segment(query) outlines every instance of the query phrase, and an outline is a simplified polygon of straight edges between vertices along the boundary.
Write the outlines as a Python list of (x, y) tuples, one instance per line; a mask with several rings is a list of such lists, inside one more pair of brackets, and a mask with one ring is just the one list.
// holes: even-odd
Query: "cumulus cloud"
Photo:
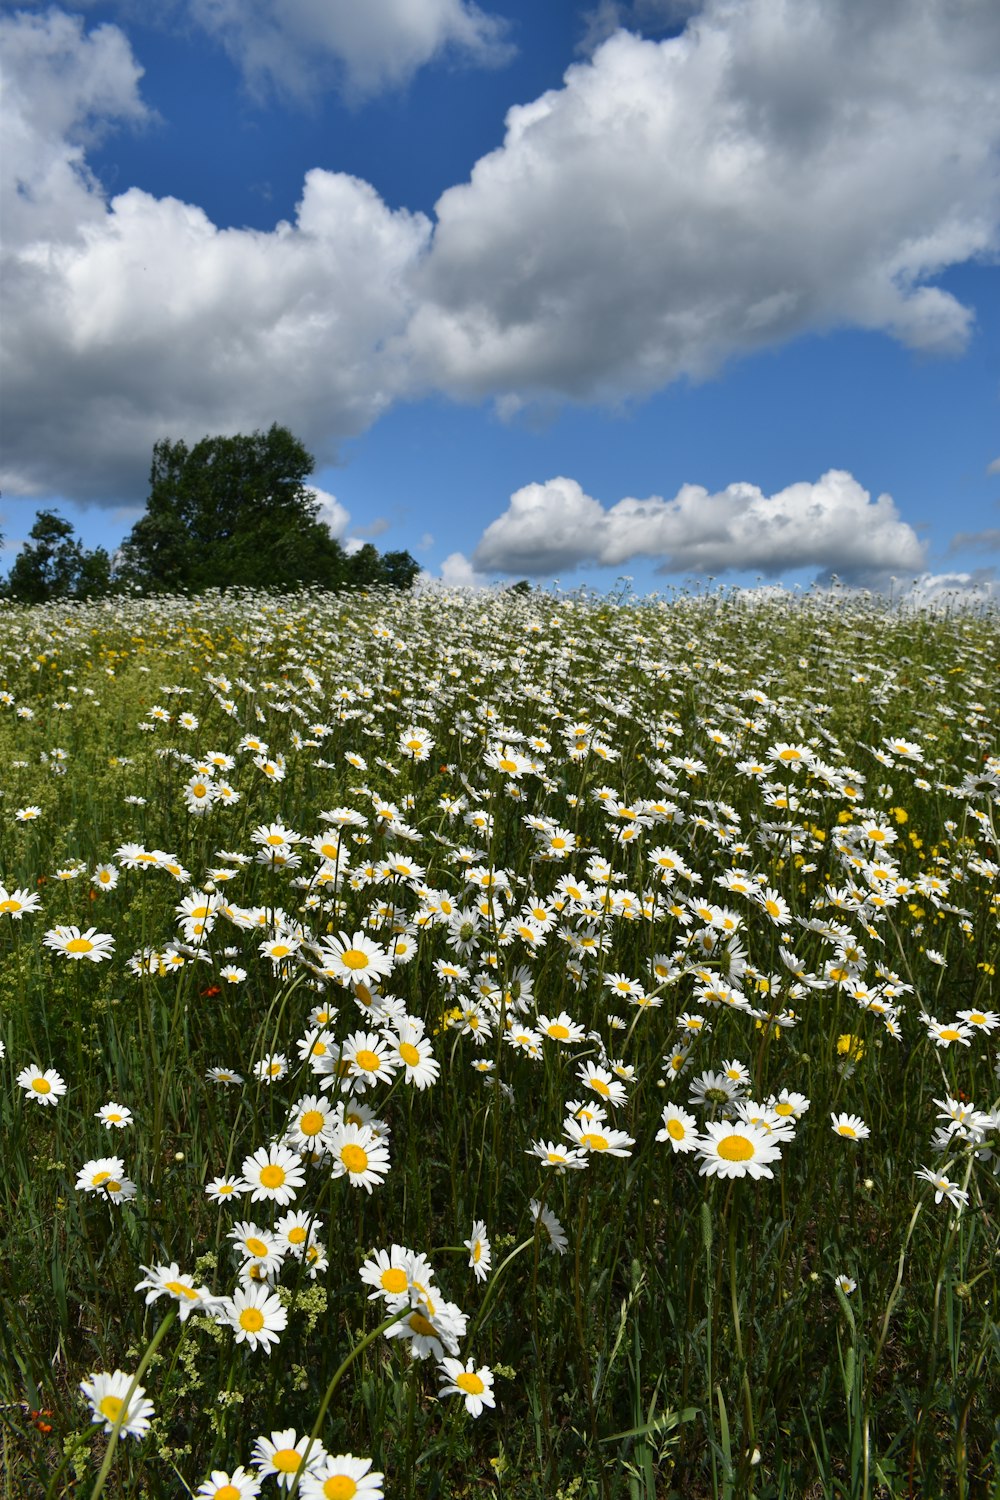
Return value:
[(441, 564), (440, 578), (436, 580), (448, 587), (461, 587), (482, 588), (491, 584), (488, 573), (480, 572), (463, 553), (457, 551), (448, 555)]
[(286, 94), (301, 95), (326, 82), (331, 72), (355, 98), (405, 84), (419, 69), (442, 55), (481, 66), (497, 66), (509, 60), (513, 50), (506, 40), (507, 23), (464, 0), (306, 0), (188, 0), (193, 17), (220, 41), (237, 63), (252, 88), (275, 87)]
[(350, 513), (334, 495), (315, 486), (306, 486), (307, 490), (317, 503), (317, 518), (324, 525), (335, 540), (343, 542), (350, 524)]
[[(509, 111), (503, 144), (439, 199), (435, 218), (388, 205), (366, 181), (318, 168), (307, 173), (294, 217), (269, 231), (220, 230), (199, 206), (132, 189), (108, 201), (86, 167), (86, 148), (94, 133), (147, 120), (138, 89), (141, 70), (119, 28), (85, 26), (56, 10), (0, 17), (0, 46), (9, 75), (4, 94), (2, 352), (7, 372), (4, 485), (14, 492), (116, 503), (141, 497), (153, 442), (287, 423), (324, 463), (396, 401), (441, 391), (463, 399), (496, 398), (505, 412), (566, 399), (618, 401), (717, 370), (727, 359), (813, 330), (845, 325), (881, 330), (922, 351), (960, 351), (972, 326), (972, 312), (930, 282), (943, 268), (1000, 247), (1000, 183), (994, 160), (1000, 137), (1000, 9), (990, 0), (888, 0), (860, 8), (854, 0), (708, 0), (681, 35), (658, 41), (619, 30), (544, 96)], [(497, 40), (486, 15), (463, 0), (388, 0), (364, 6), (316, 0), (191, 0), (210, 26), (232, 19), (234, 48), (266, 35), (275, 69), (300, 46), (317, 57), (336, 55), (359, 86), (382, 86), (450, 46), (472, 56)]]
[(512, 495), (507, 510), (487, 527), (472, 557), (477, 570), (542, 577), (569, 571), (582, 564), (617, 566), (639, 557), (656, 560), (660, 572), (691, 572), (716, 575), (735, 570), (773, 575), (812, 566), (849, 580), (897, 569), (911, 573), (924, 567), (924, 548), (913, 529), (900, 519), (892, 498), (885, 493), (874, 500), (849, 472), (831, 469), (816, 482), (795, 483), (769, 497), (752, 484), (736, 483), (713, 495), (699, 485), (684, 485), (674, 498), (622, 499), (608, 509), (585, 493), (574, 479), (562, 477), (525, 486)]
[(945, 267), (996, 247), (1000, 239), (1000, 183), (994, 161), (1000, 134), (1000, 9), (990, 0), (951, 5), (941, 0), (893, 0), (860, 8), (855, 0), (710, 0), (680, 36), (656, 42), (620, 30), (565, 76), (564, 86), (508, 112), (504, 145), (478, 161), (468, 182), (448, 189), (438, 201), (434, 246), (421, 274), (422, 301), (410, 336), (434, 381), (463, 396), (530, 391), (587, 399), (647, 392), (681, 376), (704, 377), (734, 356), (813, 330), (845, 325), (881, 330), (920, 351), (959, 352), (969, 337), (973, 314), (951, 295), (927, 282)]

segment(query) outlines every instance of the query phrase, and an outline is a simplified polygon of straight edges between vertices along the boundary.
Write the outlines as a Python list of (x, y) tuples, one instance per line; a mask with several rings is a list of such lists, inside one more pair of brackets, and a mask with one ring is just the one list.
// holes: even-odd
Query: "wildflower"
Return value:
[(966, 1046), (970, 1045), (973, 1032), (973, 1028), (962, 1020), (949, 1023), (942, 1023), (935, 1018), (931, 1017), (926, 1020), (929, 1039), (935, 1043), (939, 1048), (945, 1049), (956, 1043)]
[(491, 1246), (486, 1234), (486, 1225), (484, 1221), (475, 1220), (472, 1226), (471, 1238), (462, 1242), (470, 1252), (469, 1265), (474, 1271), (477, 1281), (483, 1281), (487, 1279), (491, 1266)]
[(922, 1167), (915, 1173), (918, 1177), (931, 1183), (935, 1190), (935, 1204), (939, 1204), (945, 1196), (951, 1205), (960, 1211), (969, 1202), (969, 1194), (949, 1178), (944, 1170), (936, 1171), (932, 1168)]
[(320, 961), (324, 972), (346, 985), (362, 982), (378, 981), (392, 971), (392, 960), (385, 948), (369, 939), (363, 932), (357, 931), (351, 938), (341, 931), (339, 938), (325, 937), (321, 950)]
[(542, 1037), (547, 1037), (563, 1045), (571, 1045), (581, 1042), (586, 1034), (584, 1028), (573, 1020), (566, 1012), (562, 1011), (554, 1018), (539, 1014), (536, 1018), (536, 1027)]
[(371, 1470), (372, 1460), (356, 1457), (350, 1453), (333, 1456), (324, 1456), (321, 1462), (311, 1465), (300, 1483), (300, 1493), (304, 1500), (344, 1500), (348, 1497), (355, 1497), (359, 1500), (383, 1500), (384, 1492), (382, 1487), (384, 1476), (381, 1472)]
[(613, 1106), (620, 1105), (626, 1101), (627, 1096), (624, 1084), (614, 1078), (613, 1074), (606, 1068), (587, 1062), (580, 1065), (577, 1075), (581, 1083)]
[(280, 1431), (271, 1431), (270, 1438), (258, 1437), (255, 1443), (252, 1458), (261, 1479), (274, 1475), (280, 1487), (290, 1489), (296, 1475), (304, 1470), (302, 1477), (313, 1471), (325, 1457), (325, 1451), (320, 1443), (314, 1441), (310, 1447), (307, 1433), (298, 1439), (294, 1428)]
[(322, 1222), (315, 1219), (310, 1213), (293, 1211), (279, 1218), (274, 1227), (275, 1238), (296, 1258), (301, 1258), (322, 1228)]
[(355, 1088), (365, 1091), (377, 1082), (391, 1082), (397, 1067), (395, 1058), (390, 1052), (387, 1042), (376, 1034), (359, 1031), (348, 1037), (342, 1049), (343, 1060), (350, 1065), (350, 1077)]
[(292, 1114), (287, 1133), (289, 1144), (297, 1151), (315, 1151), (326, 1147), (334, 1124), (334, 1114), (332, 1104), (318, 1096), (309, 1095), (299, 1100)]
[(304, 1185), (304, 1174), (297, 1155), (292, 1151), (280, 1145), (260, 1148), (244, 1160), (242, 1167), (242, 1177), (251, 1194), (251, 1202), (267, 1199), (283, 1206), (294, 1200), (297, 1189)]
[(964, 1010), (957, 1013), (958, 1019), (973, 1028), (989, 1033), (1000, 1026), (1000, 1014), (990, 1011)]
[(13, 919), (19, 921), (26, 912), (34, 912), (39, 910), (41, 906), (41, 899), (39, 895), (26, 889), (16, 889), (9, 892), (0, 884), (0, 914), (7, 914)]
[(243, 1077), (234, 1071), (220, 1066), (212, 1066), (206, 1072), (207, 1081), (220, 1084), (225, 1086), (242, 1084), (244, 1081)]
[(271, 1346), (279, 1341), (278, 1334), (287, 1326), (287, 1313), (278, 1296), (269, 1293), (266, 1286), (253, 1286), (248, 1288), (238, 1287), (232, 1298), (223, 1299), (220, 1322), (228, 1323), (233, 1329), (238, 1343), (247, 1342), (254, 1351), (260, 1344), (269, 1355)]
[(430, 1040), (424, 1034), (423, 1024), (419, 1019), (408, 1016), (400, 1025), (397, 1034), (388, 1033), (386, 1038), (394, 1055), (402, 1062), (404, 1069), (404, 1080), (421, 1091), (433, 1085), (440, 1075), (440, 1065), (434, 1055)]
[(104, 1422), (104, 1433), (111, 1433), (117, 1422), (120, 1435), (141, 1439), (148, 1431), (154, 1411), (153, 1403), (145, 1397), (145, 1389), (137, 1384), (129, 1397), (132, 1377), (117, 1369), (113, 1374), (92, 1373), (87, 1380), (80, 1382), (80, 1389), (90, 1404), (93, 1423)]
[(780, 1147), (760, 1125), (737, 1121), (711, 1121), (706, 1124), (705, 1135), (696, 1142), (696, 1149), (703, 1159), (699, 1170), (701, 1175), (715, 1175), (725, 1178), (749, 1176), (756, 1180), (763, 1176), (774, 1177), (769, 1163), (780, 1158)]
[(870, 1129), (859, 1116), (846, 1113), (831, 1114), (832, 1127), (835, 1133), (848, 1139), (856, 1142), (870, 1137)]
[(135, 1287), (136, 1291), (146, 1290), (145, 1305), (150, 1305), (162, 1295), (168, 1295), (178, 1302), (180, 1319), (183, 1324), (193, 1311), (212, 1311), (221, 1300), (213, 1296), (206, 1286), (196, 1286), (193, 1279), (180, 1271), (178, 1264), (174, 1262), (167, 1265), (139, 1267), (146, 1275)]
[(122, 1194), (124, 1175), (124, 1161), (117, 1157), (96, 1159), (86, 1162), (77, 1175), (76, 1187), (78, 1191), (91, 1192), (106, 1191), (109, 1197), (116, 1198)]
[(428, 1297), (421, 1297), (416, 1305), (402, 1318), (386, 1330), (386, 1337), (392, 1339), (407, 1339), (412, 1356), (419, 1359), (433, 1357), (440, 1361), (447, 1355), (457, 1355), (460, 1340), (466, 1332), (467, 1317), (456, 1304), (445, 1301), (437, 1301)]
[(725, 1072), (715, 1072), (708, 1070), (694, 1080), (689, 1091), (689, 1101), (693, 1106), (704, 1105), (715, 1107), (728, 1104), (742, 1093), (740, 1083), (728, 1077)]
[(466, 1409), (472, 1417), (478, 1417), (486, 1406), (495, 1407), (492, 1371), (487, 1367), (476, 1367), (471, 1357), (464, 1366), (459, 1359), (446, 1358), (439, 1363), (439, 1368), (446, 1378), (439, 1388), (439, 1397), (454, 1394), (463, 1396)]
[(214, 1469), (208, 1479), (204, 1480), (195, 1493), (195, 1500), (255, 1500), (260, 1491), (261, 1480), (240, 1465), (230, 1473)]
[(282, 1077), (287, 1073), (288, 1067), (287, 1058), (282, 1054), (268, 1054), (254, 1065), (253, 1071), (256, 1077), (262, 1082), (269, 1085)]
[(568, 1169), (584, 1169), (587, 1165), (586, 1154), (582, 1150), (574, 1149), (548, 1141), (540, 1140), (533, 1143), (527, 1154), (533, 1154), (537, 1156), (542, 1165), (554, 1168), (560, 1173)]
[(835, 1283), (844, 1295), (848, 1296), (856, 1290), (857, 1284), (855, 1280), (845, 1274), (841, 1273), (833, 1276)]
[(333, 1160), (333, 1177), (347, 1176), (352, 1187), (364, 1187), (369, 1194), (389, 1172), (389, 1157), (387, 1148), (379, 1142), (369, 1125), (344, 1124), (335, 1128), (331, 1135), (330, 1149)]
[(393, 1244), (390, 1250), (376, 1250), (363, 1264), (360, 1271), (361, 1280), (375, 1289), (369, 1296), (369, 1300), (374, 1300), (380, 1296), (392, 1304), (407, 1295), (414, 1279), (430, 1286), (433, 1280), (433, 1271), (425, 1257), (418, 1255), (402, 1246)]
[(583, 1122), (570, 1118), (565, 1121), (563, 1133), (577, 1146), (594, 1153), (606, 1153), (613, 1156), (628, 1157), (635, 1142), (627, 1133), (595, 1122)]
[(15, 819), (20, 822), (25, 822), (32, 821), (41, 816), (41, 808), (35, 805), (29, 805), (16, 810), (15, 815)]
[(44, 1105), (56, 1105), (60, 1097), (66, 1093), (66, 1085), (59, 1073), (52, 1069), (42, 1070), (35, 1063), (21, 1070), (17, 1077), (17, 1082), (32, 1099)]
[(216, 1177), (206, 1185), (205, 1192), (210, 1198), (219, 1203), (223, 1203), (235, 1197), (241, 1196), (246, 1190), (246, 1185), (240, 1178), (233, 1176)]
[(540, 1223), (548, 1235), (550, 1250), (553, 1254), (565, 1254), (568, 1248), (568, 1241), (562, 1225), (554, 1213), (538, 1200), (532, 1198), (529, 1202), (529, 1209), (536, 1224)]
[(43, 941), (47, 946), (72, 960), (88, 959), (93, 962), (98, 963), (112, 956), (114, 949), (114, 938), (108, 934), (100, 934), (93, 928), (89, 928), (83, 934), (77, 926), (59, 926), (45, 933)]
[(654, 1138), (659, 1142), (669, 1141), (674, 1152), (687, 1153), (698, 1148), (698, 1134), (696, 1118), (680, 1107), (668, 1104), (662, 1110), (663, 1127)]

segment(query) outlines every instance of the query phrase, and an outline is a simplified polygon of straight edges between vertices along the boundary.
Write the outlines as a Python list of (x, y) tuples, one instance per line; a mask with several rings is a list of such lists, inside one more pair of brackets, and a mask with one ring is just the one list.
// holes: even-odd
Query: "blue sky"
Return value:
[(869, 8), (847, 0), (668, 0), (471, 4), (461, 0), (171, 0), (158, 8), (121, 0), (77, 7), (0, 5), (5, 70), (2, 334), (4, 430), (0, 519), (9, 559), (42, 504), (60, 508), (89, 545), (115, 546), (141, 512), (153, 441), (288, 424), (318, 457), (315, 479), (329, 524), (347, 544), (410, 549), (429, 573), (456, 582), (525, 577), (609, 587), (624, 573), (640, 592), (693, 580), (806, 582), (834, 573), (851, 582), (993, 587), (1000, 554), (1000, 13), (991, 0), (894, 0)]

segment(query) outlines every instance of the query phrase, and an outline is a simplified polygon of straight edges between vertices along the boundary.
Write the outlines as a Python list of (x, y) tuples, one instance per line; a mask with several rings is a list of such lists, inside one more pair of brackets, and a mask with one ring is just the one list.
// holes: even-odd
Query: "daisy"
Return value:
[(335, 1456), (326, 1456), (306, 1473), (300, 1484), (300, 1493), (304, 1500), (344, 1500), (348, 1497), (355, 1497), (359, 1500), (383, 1500), (383, 1473), (371, 1469), (372, 1460), (355, 1457), (349, 1453)]
[(391, 1304), (406, 1296), (414, 1280), (428, 1286), (433, 1283), (433, 1270), (426, 1258), (394, 1243), (389, 1251), (381, 1249), (375, 1251), (363, 1264), (359, 1273), (363, 1282), (375, 1288), (369, 1295), (369, 1300), (375, 1300), (381, 1296)]
[(580, 1065), (577, 1075), (584, 1087), (590, 1089), (603, 1100), (614, 1106), (625, 1103), (627, 1096), (625, 1086), (606, 1068), (588, 1062)]
[(396, 1033), (386, 1033), (386, 1039), (394, 1053), (404, 1066), (404, 1081), (421, 1091), (435, 1084), (440, 1075), (440, 1065), (434, 1055), (430, 1040), (424, 1034), (424, 1024), (417, 1018), (407, 1016), (400, 1024)]
[(699, 1140), (696, 1118), (679, 1106), (668, 1104), (662, 1110), (663, 1127), (656, 1135), (655, 1139), (659, 1142), (669, 1141), (674, 1152), (687, 1153), (698, 1148)]
[(477, 1220), (473, 1223), (471, 1237), (463, 1243), (470, 1253), (469, 1265), (474, 1271), (477, 1281), (487, 1280), (491, 1266), (491, 1246), (486, 1234), (486, 1222)]
[(369, 939), (362, 931), (356, 931), (351, 938), (341, 931), (339, 937), (325, 937), (321, 950), (321, 965), (324, 972), (344, 985), (365, 981), (378, 981), (392, 971), (392, 960), (385, 948)]
[(100, 934), (93, 928), (88, 928), (84, 934), (77, 926), (59, 926), (45, 933), (43, 941), (45, 945), (72, 960), (88, 959), (93, 962), (98, 963), (112, 956), (114, 949), (114, 938), (108, 934)]
[(269, 1271), (280, 1267), (282, 1256), (273, 1234), (250, 1221), (238, 1221), (226, 1235), (236, 1246), (243, 1258), (258, 1262)]
[(971, 1044), (973, 1029), (970, 1025), (961, 1020), (948, 1023), (943, 1023), (932, 1017), (926, 1021), (929, 1039), (934, 1042), (939, 1048), (946, 1049), (955, 1043), (967, 1046)]
[(56, 1105), (59, 1098), (66, 1093), (67, 1086), (59, 1073), (52, 1069), (42, 1070), (35, 1063), (19, 1072), (16, 1080), (29, 1096), (39, 1103), (46, 1105)]
[(296, 1475), (302, 1471), (303, 1480), (325, 1457), (325, 1451), (319, 1441), (314, 1441), (311, 1445), (307, 1433), (298, 1439), (294, 1428), (281, 1431), (272, 1431), (269, 1438), (257, 1437), (251, 1460), (256, 1467), (261, 1480), (273, 1474), (281, 1488), (291, 1488)]
[(333, 1177), (347, 1176), (352, 1186), (365, 1188), (369, 1194), (389, 1172), (389, 1156), (387, 1148), (379, 1142), (369, 1125), (344, 1124), (335, 1128), (331, 1135), (330, 1148), (333, 1159)]
[(334, 1123), (334, 1113), (332, 1104), (318, 1096), (304, 1096), (296, 1105), (289, 1123), (287, 1134), (288, 1142), (295, 1150), (313, 1152), (327, 1145)]
[(391, 1339), (404, 1338), (408, 1341), (411, 1354), (418, 1359), (433, 1357), (440, 1361), (447, 1355), (455, 1356), (458, 1352), (459, 1342), (466, 1332), (467, 1317), (456, 1304), (444, 1301), (438, 1302), (421, 1298), (417, 1306), (413, 1308), (402, 1318), (386, 1330), (386, 1337)]
[(855, 1142), (868, 1138), (871, 1134), (870, 1129), (859, 1116), (846, 1113), (831, 1114), (832, 1127), (835, 1133)]
[(124, 1177), (124, 1161), (117, 1157), (108, 1157), (86, 1162), (78, 1174), (75, 1186), (78, 1191), (95, 1192), (105, 1190), (112, 1196), (121, 1189), (121, 1182)]
[(193, 1311), (211, 1311), (220, 1301), (204, 1286), (197, 1286), (191, 1277), (181, 1272), (177, 1262), (167, 1265), (139, 1267), (146, 1275), (135, 1287), (136, 1291), (146, 1290), (145, 1305), (150, 1305), (163, 1295), (171, 1296), (178, 1302), (180, 1321), (184, 1323)]
[(19, 921), (26, 912), (34, 912), (39, 910), (41, 906), (41, 900), (39, 895), (26, 889), (16, 889), (9, 892), (0, 884), (0, 914), (8, 915), (13, 919)]
[(205, 1076), (208, 1081), (226, 1086), (242, 1084), (244, 1080), (242, 1076), (232, 1070), (219, 1066), (213, 1066), (208, 1069)]
[(354, 1087), (363, 1091), (374, 1086), (378, 1082), (391, 1082), (397, 1067), (396, 1059), (385, 1040), (376, 1034), (358, 1031), (349, 1036), (342, 1047), (342, 1059), (350, 1065), (350, 1076)]
[(1000, 1014), (991, 1011), (969, 1010), (964, 1010), (957, 1013), (958, 1019), (971, 1027), (988, 1033), (1000, 1026)]
[(949, 1178), (943, 1170), (936, 1171), (930, 1168), (924, 1167), (915, 1172), (918, 1177), (931, 1183), (935, 1190), (935, 1203), (939, 1204), (945, 1196), (951, 1205), (960, 1210), (969, 1202), (969, 1194)]
[(310, 1213), (293, 1211), (281, 1217), (274, 1226), (275, 1236), (288, 1252), (297, 1258), (301, 1258), (322, 1228), (322, 1222), (314, 1218)]
[(270, 1293), (265, 1285), (246, 1288), (237, 1288), (233, 1297), (224, 1299), (221, 1308), (220, 1322), (228, 1323), (234, 1330), (237, 1343), (247, 1342), (254, 1351), (260, 1344), (269, 1355), (271, 1345), (278, 1343), (278, 1334), (287, 1326), (287, 1313), (278, 1296)]
[(104, 1423), (104, 1432), (110, 1434), (117, 1424), (120, 1435), (141, 1439), (148, 1431), (154, 1411), (153, 1403), (145, 1397), (145, 1389), (137, 1384), (129, 1395), (132, 1377), (117, 1369), (113, 1374), (92, 1373), (88, 1380), (80, 1382), (80, 1389), (90, 1404), (93, 1423)]
[(195, 1500), (255, 1500), (260, 1491), (261, 1480), (240, 1465), (231, 1474), (224, 1471), (214, 1470), (208, 1479), (204, 1480), (195, 1493)]
[(493, 1375), (488, 1367), (476, 1367), (474, 1360), (470, 1358), (464, 1366), (459, 1359), (446, 1358), (439, 1363), (439, 1368), (445, 1378), (439, 1389), (439, 1397), (454, 1394), (463, 1396), (466, 1409), (473, 1417), (478, 1417), (486, 1406), (495, 1407), (493, 1391)]
[(584, 1149), (588, 1152), (603, 1153), (619, 1157), (628, 1157), (635, 1142), (626, 1132), (613, 1129), (603, 1124), (581, 1122), (570, 1117), (564, 1124), (564, 1133), (576, 1146)]
[(109, 1102), (101, 1107), (96, 1113), (95, 1117), (109, 1130), (113, 1128), (123, 1129), (133, 1123), (133, 1117), (131, 1112), (126, 1106), (113, 1102)]
[(261, 1082), (268, 1085), (283, 1077), (287, 1073), (288, 1067), (287, 1058), (282, 1054), (268, 1054), (254, 1065), (253, 1072)]
[(532, 1198), (529, 1202), (529, 1208), (536, 1225), (540, 1223), (548, 1235), (550, 1251), (554, 1254), (565, 1254), (568, 1248), (568, 1241), (562, 1225), (554, 1213), (538, 1200)]
[(849, 1296), (856, 1290), (857, 1284), (855, 1280), (845, 1274), (842, 1273), (834, 1275), (834, 1282), (845, 1296)]
[(774, 1177), (769, 1163), (780, 1158), (780, 1148), (761, 1126), (739, 1121), (713, 1121), (706, 1124), (705, 1135), (698, 1140), (696, 1148), (703, 1159), (699, 1175), (715, 1175), (725, 1178), (749, 1176), (756, 1180), (763, 1176)]
[(297, 1189), (304, 1185), (305, 1177), (297, 1155), (286, 1147), (279, 1145), (260, 1148), (244, 1160), (242, 1167), (242, 1177), (251, 1192), (251, 1203), (266, 1199), (283, 1206), (295, 1199)]
[(548, 1141), (540, 1140), (533, 1143), (527, 1154), (537, 1156), (542, 1165), (553, 1168), (560, 1173), (568, 1169), (582, 1169), (587, 1166), (586, 1153), (577, 1149), (573, 1149)]
[(543, 1038), (547, 1037), (564, 1045), (572, 1045), (583, 1041), (586, 1034), (584, 1028), (574, 1021), (564, 1010), (553, 1018), (539, 1014), (536, 1018), (536, 1028)]

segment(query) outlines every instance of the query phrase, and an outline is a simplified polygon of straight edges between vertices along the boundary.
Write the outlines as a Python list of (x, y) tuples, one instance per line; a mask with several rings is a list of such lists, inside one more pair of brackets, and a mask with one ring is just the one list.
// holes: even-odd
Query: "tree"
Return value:
[(37, 514), (29, 539), (14, 561), (6, 585), (7, 596), (20, 602), (32, 604), (67, 598), (78, 599), (107, 594), (112, 587), (111, 562), (104, 548), (87, 551), (76, 537), (72, 524), (55, 511), (42, 509)]
[(182, 441), (161, 440), (154, 448), (146, 513), (135, 525), (123, 547), (122, 571), (131, 581), (147, 591), (192, 590), (233, 585), (285, 588), (303, 584), (337, 587), (344, 581), (344, 551), (318, 517), (318, 503), (304, 481), (314, 468), (312, 456), (288, 429), (274, 424), (267, 433), (205, 438), (190, 448)]

